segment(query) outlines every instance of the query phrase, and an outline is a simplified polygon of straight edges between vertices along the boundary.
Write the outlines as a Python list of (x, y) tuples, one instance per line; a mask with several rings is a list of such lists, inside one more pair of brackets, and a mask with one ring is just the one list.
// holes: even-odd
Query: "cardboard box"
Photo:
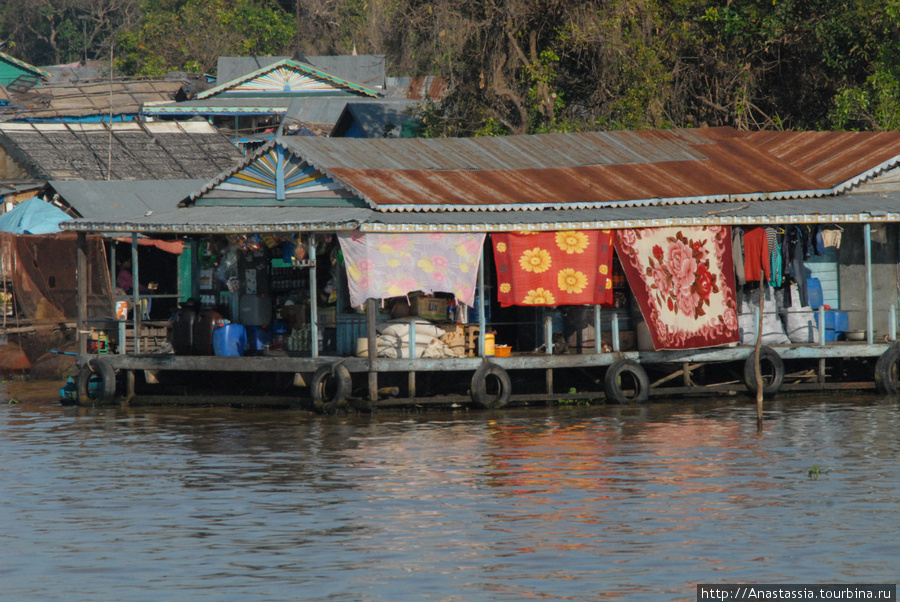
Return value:
[(336, 327), (336, 307), (332, 306), (333, 307), (321, 307), (317, 308), (317, 325), (320, 327)]
[(447, 320), (448, 316), (449, 303), (447, 299), (433, 297), (419, 296), (410, 299), (410, 311), (411, 315), (430, 320)]

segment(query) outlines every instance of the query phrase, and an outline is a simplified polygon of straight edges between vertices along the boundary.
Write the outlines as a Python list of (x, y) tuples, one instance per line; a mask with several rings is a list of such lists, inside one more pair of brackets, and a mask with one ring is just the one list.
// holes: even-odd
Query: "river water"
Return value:
[(485, 411), (379, 412), (373, 415), (319, 416), (306, 411), (187, 407), (94, 408), (62, 407), (55, 388), (35, 383), (0, 384), (0, 598), (12, 600), (291, 600), (304, 599), (369, 600), (694, 599), (696, 583), (896, 583), (900, 570), (900, 404), (871, 395), (785, 398), (768, 404), (762, 436), (756, 431), (755, 406), (744, 398), (653, 403), (643, 407), (561, 406)]

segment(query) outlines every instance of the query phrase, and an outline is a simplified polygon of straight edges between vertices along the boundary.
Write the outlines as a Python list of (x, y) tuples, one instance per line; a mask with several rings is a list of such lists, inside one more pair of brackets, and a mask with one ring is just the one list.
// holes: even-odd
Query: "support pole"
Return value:
[(310, 233), (309, 252), (309, 257), (311, 265), (309, 278), (310, 284), (310, 338), (311, 358), (318, 358), (318, 336), (317, 313), (317, 300), (318, 296), (317, 285), (317, 275), (315, 239), (315, 235)]
[(138, 242), (137, 233), (132, 233), (131, 251), (132, 263), (132, 277), (133, 289), (132, 293), (133, 303), (133, 325), (134, 351), (135, 355), (140, 354), (140, 348), (141, 316), (139, 275), (138, 254)]
[(83, 355), (87, 353), (87, 309), (88, 285), (86, 276), (87, 272), (87, 251), (86, 234), (83, 232), (78, 232), (77, 237), (76, 259), (77, 281), (77, 321), (78, 353)]
[(376, 402), (378, 398), (378, 380), (374, 365), (375, 359), (377, 355), (377, 335), (376, 331), (377, 317), (377, 304), (375, 298), (368, 298), (366, 301), (366, 315), (368, 350), (368, 378), (369, 398), (370, 402)]
[(620, 352), (619, 329), (618, 313), (614, 312), (612, 316), (612, 346), (613, 352)]
[[(409, 355), (410, 359), (415, 359), (417, 355), (416, 350), (416, 330), (415, 326), (416, 322), (416, 318), (409, 318), (409, 330), (408, 339)], [(410, 370), (408, 374), (408, 384), (409, 398), (413, 400), (416, 396), (416, 374), (414, 370)]]
[(544, 337), (545, 351), (547, 355), (551, 355), (553, 352), (553, 333), (552, 316), (546, 316), (544, 320)]
[[(544, 322), (544, 334), (546, 354), (551, 355), (553, 352), (553, 331), (552, 316), (546, 316)], [(553, 368), (547, 368), (545, 372), (545, 378), (547, 391), (548, 395), (553, 393)]]
[(825, 311), (824, 306), (820, 306), (817, 311), (818, 311), (818, 326), (819, 344), (824, 347), (826, 343), (826, 332), (825, 315)]
[(874, 329), (872, 275), (871, 236), (871, 224), (867, 222), (864, 226), (865, 269), (866, 267), (866, 319), (867, 343), (871, 346), (874, 342)]
[(760, 279), (759, 288), (758, 317), (757, 328), (757, 336), (754, 355), (755, 362), (755, 378), (757, 389), (756, 399), (757, 411), (757, 430), (758, 434), (762, 434), (763, 428), (763, 408), (764, 386), (759, 362), (764, 316), (764, 282)]
[(896, 305), (891, 305), (889, 313), (889, 331), (888, 336), (886, 340), (890, 343), (896, 339), (896, 325), (897, 327), (896, 318)]
[(479, 324), (478, 351), (478, 356), (483, 358), (485, 353), (486, 318), (485, 305), (485, 295), (484, 288), (485, 284), (484, 271), (484, 245), (481, 246), (478, 274), (478, 300), (479, 310), (478, 314)]
[(602, 327), (601, 316), (601, 307), (599, 304), (594, 306), (594, 313), (595, 347), (595, 353), (599, 354), (603, 352), (602, 348), (601, 325)]

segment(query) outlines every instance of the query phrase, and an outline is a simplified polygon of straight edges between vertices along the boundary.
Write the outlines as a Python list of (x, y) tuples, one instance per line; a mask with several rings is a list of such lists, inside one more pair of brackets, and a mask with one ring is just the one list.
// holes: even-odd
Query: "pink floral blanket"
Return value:
[(649, 228), (617, 231), (615, 247), (624, 271), (649, 329), (655, 350), (687, 349), (714, 346), (738, 342), (739, 335), (731, 245), (730, 227), (713, 227)]
[(460, 302), (472, 305), (485, 233), (432, 233), (390, 234), (353, 232), (337, 234), (347, 271), (351, 305), (357, 308), (369, 298), (381, 299), (406, 295), (413, 291), (453, 293)]

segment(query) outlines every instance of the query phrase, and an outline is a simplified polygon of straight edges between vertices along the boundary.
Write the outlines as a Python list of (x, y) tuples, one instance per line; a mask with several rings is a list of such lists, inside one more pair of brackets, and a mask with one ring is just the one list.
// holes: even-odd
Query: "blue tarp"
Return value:
[(10, 211), (0, 216), (0, 231), (10, 232), (16, 234), (43, 234), (60, 232), (59, 223), (73, 218), (61, 210), (37, 197), (34, 197), (21, 202)]

